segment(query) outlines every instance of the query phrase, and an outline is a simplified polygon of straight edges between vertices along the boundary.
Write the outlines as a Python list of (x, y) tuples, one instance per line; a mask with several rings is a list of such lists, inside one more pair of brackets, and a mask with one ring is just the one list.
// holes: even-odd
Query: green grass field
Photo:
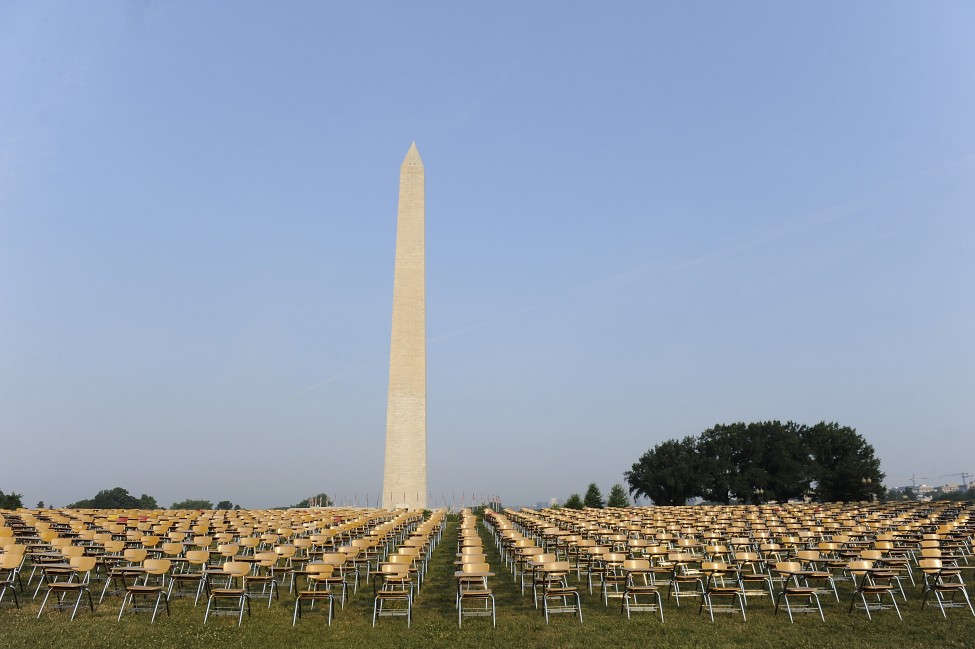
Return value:
[(569, 615), (557, 616), (547, 626), (540, 610), (535, 609), (529, 595), (522, 596), (482, 530), (490, 560), (498, 575), (491, 582), (497, 598), (497, 628), (492, 630), (489, 618), (465, 618), (463, 629), (458, 629), (454, 599), (453, 563), (456, 546), (456, 523), (452, 521), (435, 553), (428, 577), (417, 599), (412, 628), (408, 629), (404, 618), (381, 619), (376, 629), (371, 627), (371, 587), (363, 586), (328, 628), (320, 611), (307, 615), (292, 629), (293, 598), (286, 592), (270, 608), (255, 599), (252, 616), (238, 629), (235, 618), (220, 617), (203, 626), (204, 604), (194, 608), (191, 600), (174, 599), (171, 618), (164, 615), (152, 626), (147, 614), (131, 614), (116, 622), (120, 597), (107, 598), (94, 614), (85, 610), (71, 623), (68, 613), (52, 611), (35, 620), (41, 599), (23, 602), (19, 611), (5, 598), (0, 611), (0, 646), (5, 649), (47, 647), (140, 647), (162, 648), (309, 647), (468, 647), (600, 647), (777, 647), (908, 648), (975, 647), (975, 618), (965, 610), (950, 610), (946, 620), (935, 606), (920, 610), (920, 587), (911, 590), (902, 606), (903, 622), (891, 611), (878, 612), (871, 623), (862, 611), (847, 613), (849, 589), (841, 591), (842, 602), (824, 600), (826, 624), (813, 615), (800, 615), (792, 625), (782, 611), (777, 617), (768, 601), (750, 601), (746, 623), (736, 615), (720, 615), (712, 625), (705, 614), (699, 616), (697, 601), (687, 601), (679, 608), (665, 599), (665, 624), (653, 613), (635, 614), (630, 622), (621, 614), (618, 601), (606, 608), (597, 595), (583, 597), (584, 623)]

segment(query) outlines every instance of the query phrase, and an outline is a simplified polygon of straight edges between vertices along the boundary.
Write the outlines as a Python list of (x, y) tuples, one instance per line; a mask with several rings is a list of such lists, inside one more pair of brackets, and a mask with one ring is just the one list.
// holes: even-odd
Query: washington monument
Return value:
[(407, 507), (413, 509), (425, 509), (427, 500), (426, 458), (425, 313), (425, 237), (424, 168), (417, 149), (413, 142), (401, 166), (400, 176), (394, 280), (383, 498), (383, 508)]

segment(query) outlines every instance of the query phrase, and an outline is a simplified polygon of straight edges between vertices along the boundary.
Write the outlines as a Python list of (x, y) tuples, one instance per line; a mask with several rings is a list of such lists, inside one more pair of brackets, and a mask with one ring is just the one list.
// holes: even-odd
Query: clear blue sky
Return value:
[(890, 485), (958, 481), (943, 474), (975, 470), (972, 438), (975, 398), (975, 6), (970, 1), (526, 3), (0, 2), (0, 489), (60, 505), (117, 485), (167, 504), (184, 498), (231, 499), (246, 507), (288, 505), (320, 490), (361, 503), (381, 488), (398, 169), (414, 139), (427, 166), (428, 480), (434, 499), (497, 493), (511, 505), (580, 493), (593, 480), (607, 491), (643, 452), (665, 439), (696, 434), (717, 423), (774, 419), (851, 425), (875, 447)]

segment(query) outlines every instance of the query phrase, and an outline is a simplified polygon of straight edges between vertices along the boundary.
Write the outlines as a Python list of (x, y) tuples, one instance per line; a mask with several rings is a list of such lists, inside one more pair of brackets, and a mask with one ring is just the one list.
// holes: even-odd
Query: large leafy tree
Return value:
[(736, 497), (741, 502), (758, 502), (764, 500), (784, 501), (803, 496), (808, 490), (811, 477), (811, 470), (807, 452), (804, 446), (801, 434), (805, 427), (791, 422), (784, 424), (778, 421), (748, 423), (738, 466), (739, 477)]
[(5, 494), (1, 489), (0, 492), (0, 509), (5, 509), (14, 510), (23, 507), (22, 494), (14, 493)]
[(745, 424), (736, 423), (731, 425), (718, 424), (702, 433), (697, 440), (694, 448), (698, 457), (697, 468), (700, 474), (700, 491), (699, 495), (709, 501), (727, 504), (740, 492), (738, 463), (741, 459), (735, 451), (746, 443), (747, 431)]
[(92, 498), (78, 501), (67, 506), (71, 508), (92, 509), (159, 509), (154, 497), (144, 494), (138, 498), (131, 495), (128, 490), (121, 487), (117, 487), (100, 491)]
[(591, 508), (604, 508), (604, 503), (601, 492), (596, 483), (590, 483), (583, 499), (584, 506)]
[(802, 432), (807, 427), (790, 421), (773, 429), (766, 442), (765, 464), (770, 473), (770, 480), (765, 487), (764, 499), (782, 501), (801, 498), (808, 494), (812, 475), (812, 469), (809, 461), (808, 450), (803, 443)]
[(882, 481), (885, 476), (880, 470), (880, 460), (875, 457), (873, 447), (852, 428), (834, 423), (822, 422), (804, 430), (802, 434), (811, 462), (812, 477), (815, 482), (814, 495), (819, 501), (843, 501), (864, 500), (882, 496), (884, 492)]
[(746, 424), (741, 422), (728, 425), (720, 424), (703, 432), (696, 443), (699, 456), (703, 497), (714, 502), (730, 503), (733, 499), (739, 502), (757, 502), (765, 500), (784, 500), (800, 497), (807, 491), (811, 475), (807, 456), (800, 433), (804, 427), (792, 422), (766, 421)]
[(648, 451), (624, 475), (633, 496), (645, 496), (658, 505), (684, 505), (688, 499), (701, 493), (701, 487), (698, 457), (695, 438), (689, 436), (681, 440), (667, 440)]
[(171, 509), (178, 510), (206, 510), (213, 509), (213, 503), (207, 500), (193, 499), (188, 499), (178, 502), (174, 502), (171, 507)]
[(792, 422), (766, 421), (749, 423), (718, 424), (702, 433), (697, 439), (669, 440), (648, 451), (625, 475), (632, 494), (648, 496), (655, 504), (683, 504), (689, 497), (700, 496), (710, 501), (724, 503), (739, 502), (785, 501), (810, 495), (821, 501), (858, 500), (878, 497), (883, 494), (883, 474), (872, 447), (851, 428), (825, 422), (809, 427)]

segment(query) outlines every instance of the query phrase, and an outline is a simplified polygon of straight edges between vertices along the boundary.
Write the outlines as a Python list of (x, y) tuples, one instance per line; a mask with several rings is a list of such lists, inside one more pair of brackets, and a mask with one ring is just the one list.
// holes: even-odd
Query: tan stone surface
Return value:
[(426, 508), (427, 495), (426, 464), (425, 307), (425, 235), (424, 168), (414, 142), (401, 165), (394, 277), (394, 284), (383, 496), (383, 507)]

